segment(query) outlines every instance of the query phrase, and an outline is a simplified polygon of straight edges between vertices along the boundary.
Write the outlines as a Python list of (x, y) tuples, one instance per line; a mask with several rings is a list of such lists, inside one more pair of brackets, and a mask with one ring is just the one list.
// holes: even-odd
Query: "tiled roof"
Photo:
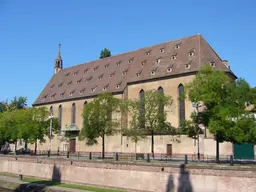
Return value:
[(227, 66), (223, 64), (220, 58), (204, 39), (201, 35), (195, 35), (189, 37), (164, 43), (118, 55), (66, 68), (54, 75), (35, 102), (34, 105), (39, 105), (51, 102), (57, 102), (65, 100), (96, 95), (103, 92), (122, 92), (128, 83), (168, 76), (171, 76), (185, 73), (198, 71), (203, 65), (209, 64), (214, 65), (215, 68), (224, 70), (233, 74), (231, 70)]

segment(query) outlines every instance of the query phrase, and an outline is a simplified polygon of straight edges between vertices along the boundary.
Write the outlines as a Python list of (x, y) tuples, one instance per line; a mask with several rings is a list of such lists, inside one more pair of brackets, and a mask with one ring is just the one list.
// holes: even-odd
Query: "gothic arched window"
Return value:
[(184, 91), (184, 87), (181, 83), (178, 87), (178, 95), (179, 99), (178, 97), (179, 101), (178, 99), (179, 103), (179, 124), (180, 126), (185, 119), (185, 100), (181, 98), (179, 98), (183, 95)]
[[(164, 105), (163, 101), (160, 101), (159, 106), (159, 113), (162, 113), (163, 115), (164, 111)], [(164, 95), (164, 91), (162, 87), (161, 86), (158, 88), (158, 92), (163, 95)], [(162, 98), (161, 97), (161, 99), (162, 99)]]
[(59, 128), (59, 133), (60, 133), (62, 125), (62, 105), (59, 105), (58, 114)]
[(145, 127), (145, 93), (143, 89), (141, 89), (139, 93), (140, 101), (140, 127), (143, 128)]
[(50, 109), (49, 113), (50, 111), (50, 115), (53, 115), (53, 106), (51, 106)]
[(83, 115), (84, 117), (85, 110), (86, 104), (87, 106), (87, 101), (85, 101), (83, 107)]
[(76, 122), (76, 106), (74, 102), (72, 105), (72, 108), (71, 113), (72, 111), (71, 118), (71, 124), (75, 124)]

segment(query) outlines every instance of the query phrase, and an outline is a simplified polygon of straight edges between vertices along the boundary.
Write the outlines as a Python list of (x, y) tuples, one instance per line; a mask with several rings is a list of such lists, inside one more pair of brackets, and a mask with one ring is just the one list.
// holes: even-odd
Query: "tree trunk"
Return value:
[(151, 150), (152, 156), (154, 159), (154, 132), (152, 129), (151, 136)]
[(135, 141), (135, 155), (137, 155), (137, 141)]
[(102, 138), (102, 159), (106, 158), (105, 157), (105, 144), (104, 146), (105, 142), (105, 135), (103, 135)]
[(24, 147), (26, 151), (27, 149), (27, 141), (25, 141), (25, 146)]
[(37, 153), (37, 140), (36, 138), (35, 142), (34, 155), (38, 154)]
[(216, 163), (220, 162), (219, 161), (219, 141), (218, 134), (216, 134)]
[(17, 141), (15, 141), (15, 155), (17, 151)]

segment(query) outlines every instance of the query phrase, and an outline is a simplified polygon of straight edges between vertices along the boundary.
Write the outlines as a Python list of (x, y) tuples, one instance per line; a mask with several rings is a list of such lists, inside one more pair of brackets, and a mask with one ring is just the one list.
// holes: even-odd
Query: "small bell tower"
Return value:
[(63, 69), (63, 62), (60, 54), (60, 50), (61, 44), (57, 45), (59, 46), (58, 50), (58, 54), (55, 60), (54, 67), (54, 74), (56, 74), (61, 70)]

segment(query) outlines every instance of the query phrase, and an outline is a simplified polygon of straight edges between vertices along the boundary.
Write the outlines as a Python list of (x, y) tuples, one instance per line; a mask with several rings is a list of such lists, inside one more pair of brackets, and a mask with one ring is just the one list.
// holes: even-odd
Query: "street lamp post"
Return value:
[(49, 136), (49, 141), (48, 154), (48, 158), (50, 156), (51, 148), (51, 143), (52, 129), (52, 120), (54, 117), (52, 113), (51, 114), (49, 117), (50, 121), (50, 129), (49, 133), (50, 131)]
[(193, 107), (197, 108), (196, 109), (196, 124), (197, 138), (197, 151), (198, 163), (200, 160), (200, 153), (199, 138), (199, 131), (198, 116), (198, 108), (201, 106), (197, 103), (196, 103), (192, 105), (194, 106)]

